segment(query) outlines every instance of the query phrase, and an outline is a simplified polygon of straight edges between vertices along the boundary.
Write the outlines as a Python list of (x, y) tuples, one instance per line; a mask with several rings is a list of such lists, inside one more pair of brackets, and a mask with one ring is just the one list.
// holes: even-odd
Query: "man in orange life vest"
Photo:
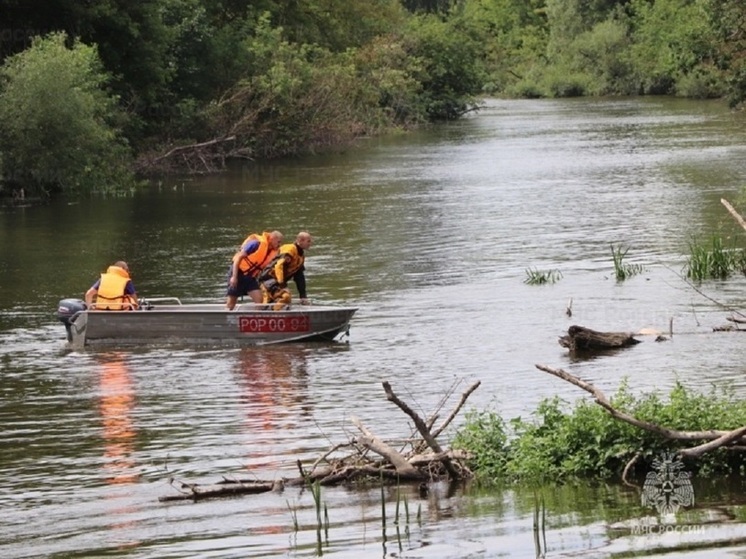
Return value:
[(228, 310), (233, 310), (239, 296), (248, 295), (254, 303), (262, 303), (261, 291), (256, 279), (261, 271), (276, 255), (283, 238), (282, 233), (278, 231), (265, 232), (260, 235), (251, 233), (244, 241), (240, 249), (234, 256), (229, 270), (226, 306)]
[(291, 244), (286, 244), (280, 247), (278, 255), (274, 259), (259, 275), (264, 304), (274, 303), (273, 310), (281, 310), (291, 303), (291, 294), (286, 284), (292, 279), (296, 284), (299, 293), (301, 305), (309, 304), (307, 296), (305, 276), (304, 272), (305, 252), (312, 246), (312, 236), (306, 232), (300, 232), (297, 236), (295, 242)]
[(136, 291), (130, 277), (127, 263), (123, 261), (118, 261), (107, 268), (107, 269), (85, 294), (86, 305), (93, 310), (135, 310), (139, 306)]

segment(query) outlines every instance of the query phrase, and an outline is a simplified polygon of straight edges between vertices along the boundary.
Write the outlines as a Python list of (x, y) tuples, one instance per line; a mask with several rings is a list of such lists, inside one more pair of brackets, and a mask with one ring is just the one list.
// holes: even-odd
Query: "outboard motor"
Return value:
[(58, 305), (57, 316), (58, 320), (64, 324), (66, 329), (68, 342), (72, 342), (71, 324), (77, 314), (87, 309), (86, 303), (82, 300), (78, 299), (62, 299)]

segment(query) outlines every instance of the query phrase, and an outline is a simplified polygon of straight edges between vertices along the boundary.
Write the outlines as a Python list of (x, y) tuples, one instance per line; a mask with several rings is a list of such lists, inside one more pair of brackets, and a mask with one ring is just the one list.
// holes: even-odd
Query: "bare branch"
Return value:
[[(421, 435), (433, 451), (438, 454), (442, 453), (443, 451), (439, 444), (430, 432), (422, 418), (417, 414), (405, 403), (398, 398), (387, 381), (384, 381), (382, 384), (388, 400), (393, 402), (405, 413), (411, 417)], [(459, 479), (460, 476), (448, 457), (444, 457), (442, 460), (443, 465), (446, 469), (452, 479)]]
[(746, 222), (743, 218), (733, 207), (726, 199), (722, 198), (720, 201), (742, 227), (746, 230)]
[(448, 417), (446, 419), (441, 426), (432, 433), (433, 437), (439, 436), (443, 431), (453, 420), (457, 415), (465, 403), (468, 398), (480, 385), (482, 381), (477, 381), (463, 394), (459, 402)]

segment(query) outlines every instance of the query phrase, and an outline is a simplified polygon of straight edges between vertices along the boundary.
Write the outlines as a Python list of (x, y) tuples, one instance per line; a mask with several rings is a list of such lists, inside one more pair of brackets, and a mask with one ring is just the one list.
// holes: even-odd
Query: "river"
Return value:
[[(363, 141), (345, 152), (276, 163), (239, 165), (218, 176), (164, 179), (131, 194), (0, 209), (0, 364), (2, 376), (0, 476), (0, 555), (13, 558), (388, 557), (440, 559), (470, 557), (611, 557), (623, 552), (640, 556), (690, 545), (690, 557), (722, 557), (746, 552), (744, 480), (693, 480), (697, 506), (677, 529), (641, 532), (636, 522), (648, 515), (635, 488), (590, 482), (543, 488), (464, 489), (435, 484), (424, 494), (415, 486), (381, 492), (380, 488), (323, 488), (321, 498), (329, 520), (320, 526), (311, 492), (293, 488), (277, 493), (200, 502), (160, 503), (159, 497), (177, 494), (177, 481), (212, 483), (226, 477), (296, 477), (296, 460), (309, 463), (355, 434), (354, 416), (386, 440), (409, 435), (409, 419), (384, 397), (383, 381), (420, 413), (449, 412), (468, 385), (480, 381), (465, 408), (494, 409), (504, 417), (529, 416), (543, 399), (557, 395), (571, 403), (586, 396), (579, 389), (537, 370), (536, 364), (566, 369), (611, 394), (626, 380), (634, 392), (667, 391), (678, 381), (697, 390), (726, 385), (746, 397), (746, 340), (741, 333), (712, 331), (726, 324), (727, 308), (746, 309), (746, 279), (742, 275), (692, 288), (682, 276), (691, 240), (718, 233), (744, 247), (746, 234), (719, 202), (724, 197), (746, 214), (746, 115), (729, 112), (721, 103), (658, 98), (556, 100), (490, 100), (477, 115), (413, 133)], [(265, 228), (282, 230), (288, 240), (303, 229), (316, 237), (306, 263), (310, 298), (315, 301), (359, 306), (348, 338), (339, 343), (257, 348), (142, 347), (135, 350), (69, 350), (54, 314), (59, 299), (81, 296), (108, 264), (127, 259), (141, 297), (177, 296), (183, 301), (221, 301), (229, 258), (246, 234)], [(603, 331), (674, 330), (666, 343), (645, 335), (637, 346), (593, 359), (574, 359), (557, 341), (572, 323)], [(612, 246), (628, 249), (625, 262), (642, 265), (644, 272), (620, 283), (614, 277)], [(527, 285), (527, 270), (557, 270), (562, 277), (554, 284)], [(534, 532), (538, 495), (543, 501), (544, 527)]]

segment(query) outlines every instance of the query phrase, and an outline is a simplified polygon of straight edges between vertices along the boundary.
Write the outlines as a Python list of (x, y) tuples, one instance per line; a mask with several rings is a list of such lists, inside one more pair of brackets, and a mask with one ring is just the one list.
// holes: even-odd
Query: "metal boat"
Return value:
[(326, 340), (331, 341), (348, 334), (350, 321), (358, 308), (322, 305), (295, 305), (280, 311), (273, 311), (266, 305), (243, 302), (230, 311), (222, 304), (205, 303), (183, 304), (178, 298), (166, 297), (141, 301), (140, 308), (134, 311), (108, 311), (88, 309), (84, 301), (77, 299), (64, 299), (59, 302), (57, 317), (65, 326), (69, 344), (76, 348), (91, 346), (134, 346), (163, 344), (196, 345), (258, 345), (302, 341)]

